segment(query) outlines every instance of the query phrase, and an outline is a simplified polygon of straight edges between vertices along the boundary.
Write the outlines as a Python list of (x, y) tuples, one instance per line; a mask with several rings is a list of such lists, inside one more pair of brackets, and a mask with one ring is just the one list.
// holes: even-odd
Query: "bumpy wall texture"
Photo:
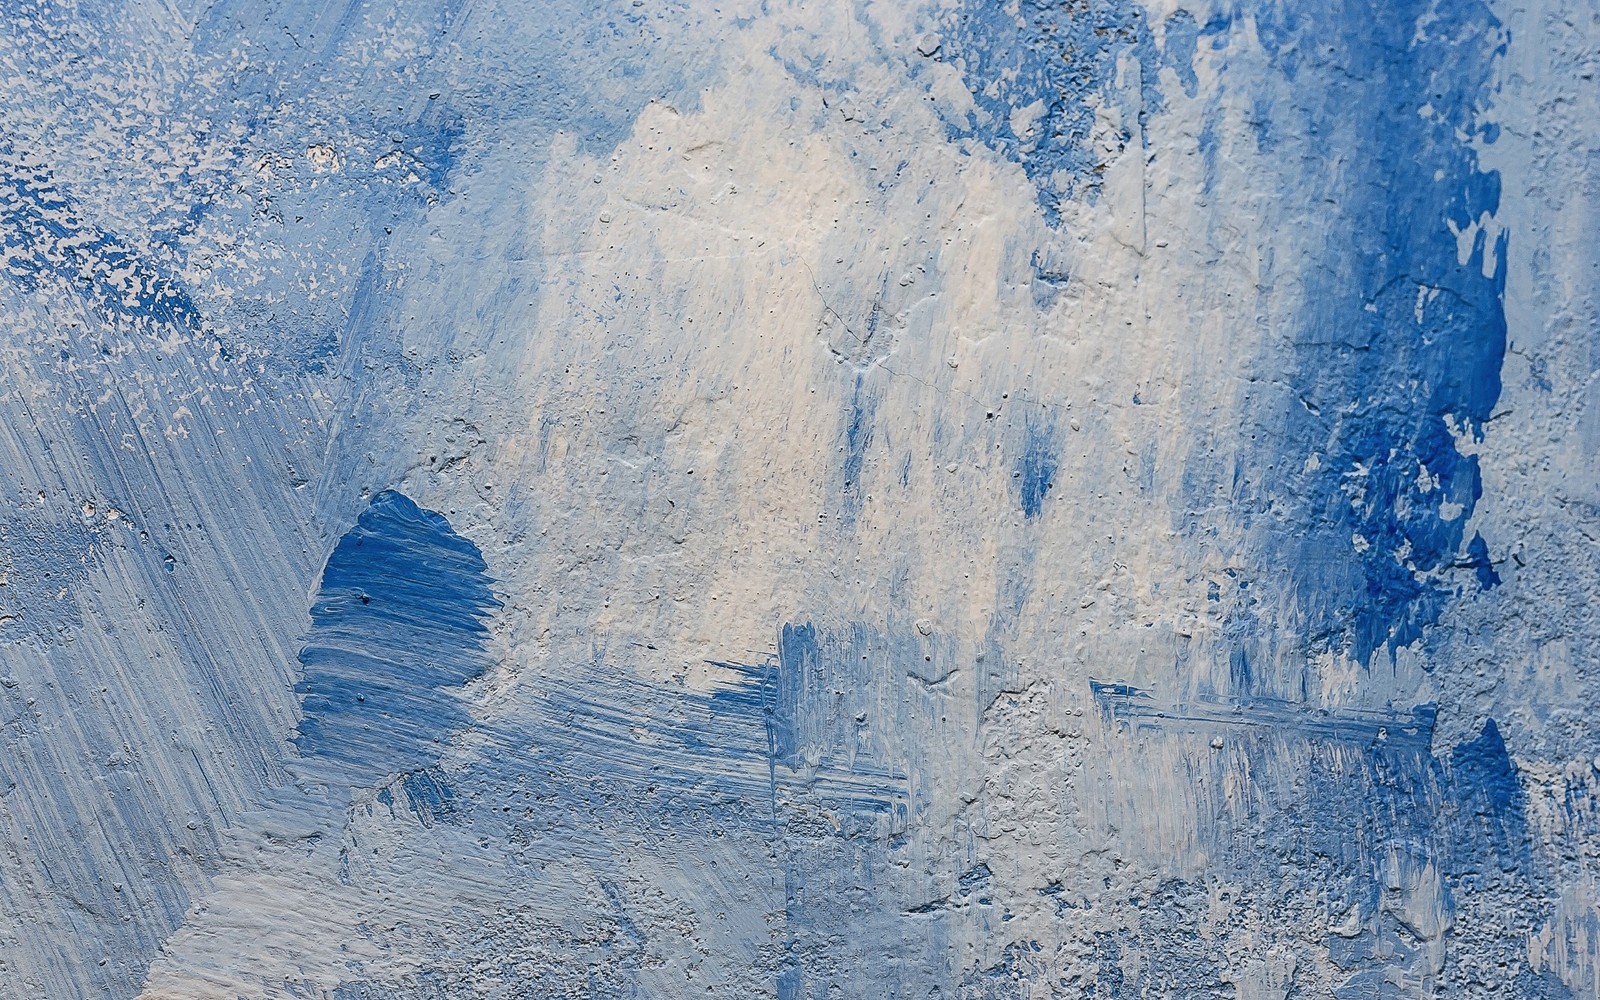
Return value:
[(0, 81), (0, 996), (22, 1000), (455, 1000), (459, 998), (1598, 998), (1600, 973), (1600, 7), (1587, 0), (94, 0), (3, 3)]

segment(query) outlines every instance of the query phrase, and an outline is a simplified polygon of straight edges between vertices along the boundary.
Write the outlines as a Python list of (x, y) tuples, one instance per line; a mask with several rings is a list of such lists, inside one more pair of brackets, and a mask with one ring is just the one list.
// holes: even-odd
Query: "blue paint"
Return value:
[(780, 632), (779, 653), (780, 672), (772, 720), (772, 744), (776, 761), (786, 766), (794, 766), (799, 760), (800, 742), (797, 707), (802, 698), (807, 678), (820, 673), (822, 656), (815, 625), (807, 624), (785, 624)]
[(1031, 285), (1031, 289), (1035, 306), (1042, 311), (1048, 311), (1071, 283), (1070, 275), (1062, 265), (1047, 260), (1039, 251), (1035, 250), (1030, 257), (1030, 263), (1033, 279)]
[(1458, 847), (1456, 860), (1459, 871), (1475, 873), (1492, 858), (1502, 870), (1526, 869), (1531, 860), (1527, 836), (1526, 799), (1517, 771), (1494, 719), (1487, 720), (1478, 738), (1453, 748), (1449, 757), (1453, 795), (1458, 813), (1452, 825)]
[(1198, 89), (1198, 78), (1193, 65), (1198, 48), (1200, 28), (1193, 14), (1187, 10), (1178, 10), (1169, 16), (1164, 23), (1164, 65), (1173, 69), (1177, 75), (1185, 95), (1191, 98), (1196, 96)]
[(311, 612), (312, 628), (300, 656), (304, 677), (296, 686), (305, 713), (293, 743), (302, 756), (318, 763), (317, 773), (352, 786), (377, 786), (386, 776), (421, 770), (439, 760), (442, 743), (471, 722), (454, 689), (481, 675), (492, 661), (485, 649), (488, 617), (500, 606), (477, 546), (454, 532), (443, 515), (422, 509), (399, 492), (385, 491), (377, 495), (329, 556)]
[[(1138, 45), (1148, 34), (1141, 5), (1125, 0), (1094, 0), (1081, 6), (1027, 3), (1014, 15), (1003, 5), (975, 2), (964, 5), (942, 32), (946, 57), (961, 69), (983, 118), (969, 116), (967, 121), (950, 123), (953, 136), (972, 135), (999, 154), (1022, 165), (1039, 192), (1040, 203), (1051, 225), (1059, 220), (1058, 202), (1076, 197), (1092, 196), (1099, 188), (1099, 158), (1090, 141), (1096, 115), (1091, 99), (1109, 92), (1114, 83), (1118, 56)], [(1042, 101), (1044, 112), (1031, 135), (1017, 135), (1011, 125), (1012, 112)]]
[(45, 277), (53, 279), (52, 291), (70, 289), (108, 323), (131, 320), (143, 333), (159, 332), (148, 324), (194, 332), (201, 329), (200, 317), (183, 285), (117, 237), (84, 218), (80, 206), (54, 182), (49, 169), (18, 150), (10, 139), (0, 140), (0, 237), (7, 251), (4, 274), (23, 291), (38, 292)]
[(848, 419), (845, 431), (845, 456), (842, 466), (842, 491), (844, 503), (841, 513), (847, 524), (859, 515), (864, 498), (861, 480), (865, 470), (866, 453), (873, 439), (872, 422), (878, 398), (865, 387), (865, 372), (856, 372)]
[(803, 971), (795, 964), (789, 964), (780, 971), (776, 979), (776, 989), (779, 1000), (801, 1000), (804, 982)]
[[(1169, 18), (1165, 50), (1156, 46), (1142, 5), (1131, 0), (1089, 0), (1076, 4), (1028, 1), (1015, 8), (977, 0), (969, 0), (944, 24), (942, 56), (960, 69), (980, 113), (948, 124), (952, 138), (974, 137), (999, 154), (1021, 165), (1038, 191), (1041, 207), (1050, 225), (1059, 223), (1059, 203), (1071, 199), (1093, 200), (1099, 192), (1105, 162), (1092, 141), (1097, 101), (1116, 97), (1118, 59), (1129, 54), (1141, 69), (1138, 92), (1120, 97), (1125, 114), (1120, 144), (1135, 143), (1133, 127), (1165, 107), (1157, 77), (1161, 66), (1170, 64), (1191, 96), (1197, 82), (1192, 67), (1197, 32), (1192, 16), (1182, 12)], [(1044, 108), (1033, 129), (1020, 135), (1012, 128), (1012, 115), (1037, 103)]]
[[(1269, 814), (1232, 815), (1233, 807), (1215, 803), (1221, 814), (1203, 834), (1215, 876), (1261, 898), (1280, 891), (1287, 873), (1297, 888), (1328, 899), (1334, 914), (1355, 908), (1359, 927), (1352, 935), (1329, 934), (1325, 942), (1335, 966), (1351, 971), (1344, 996), (1367, 997), (1383, 977), (1364, 979), (1368, 972), (1420, 962), (1413, 937), (1382, 916), (1394, 884), (1411, 885), (1431, 868), (1441, 878), (1443, 917), (1482, 921), (1515, 911), (1537, 926), (1547, 913), (1557, 891), (1533, 862), (1529, 844), (1527, 794), (1495, 721), (1487, 720), (1480, 735), (1437, 757), (1432, 751), (1436, 710), (1429, 704), (1407, 711), (1327, 713), (1262, 697), (1234, 704), (1211, 702), (1168, 705), (1127, 684), (1093, 682), (1090, 690), (1110, 726), (1126, 730), (1140, 742), (1183, 737), (1225, 749), (1202, 766), (1195, 789), (1223, 787), (1228, 773), (1249, 773)], [(1473, 947), (1490, 950), (1510, 975), (1528, 980), (1532, 996), (1566, 996), (1532, 971), (1520, 939), (1505, 936)], [(1166, 934), (1139, 943), (1155, 962), (1174, 951), (1174, 939), (1193, 932), (1205, 918), (1203, 910), (1175, 923)], [(1241, 840), (1234, 833), (1242, 826), (1255, 832)]]
[(1054, 424), (1041, 419), (1028, 421), (1023, 448), (1014, 468), (1014, 477), (1018, 483), (1020, 504), (1026, 518), (1030, 520), (1036, 518), (1042, 510), (1045, 498), (1052, 486), (1058, 469), (1057, 447)]
[(1501, 584), (1501, 580), (1493, 565), (1486, 542), (1479, 533), (1475, 533), (1467, 548), (1467, 558), (1464, 564), (1473, 569), (1480, 590), (1487, 591)]
[(826, 663), (806, 632), (811, 626), (788, 626), (778, 659), (752, 665), (717, 661), (712, 664), (735, 675), (706, 694), (662, 687), (613, 670), (586, 673), (581, 682), (549, 696), (547, 724), (525, 730), (513, 729), (498, 734), (507, 745), (536, 744), (547, 771), (588, 776), (600, 772), (618, 786), (670, 788), (686, 802), (722, 801), (775, 816), (781, 800), (802, 799), (832, 811), (904, 821), (907, 778), (879, 755), (869, 755), (831, 713), (837, 701), (826, 681)]
[(1300, 299), (1306, 304), (1290, 334), (1288, 395), (1263, 394), (1254, 454), (1239, 471), (1239, 509), (1272, 565), (1287, 565), (1314, 645), (1345, 653), (1362, 662), (1419, 640), (1455, 589), (1466, 525), (1482, 490), (1477, 458), (1458, 451), (1452, 426), (1479, 440), (1500, 393), (1499, 373), (1507, 336), (1503, 305), (1506, 240), (1479, 235), (1463, 264), (1449, 224), (1465, 230), (1499, 205), (1499, 177), (1481, 170), (1475, 151), (1457, 133), (1472, 132), (1502, 46), (1498, 23), (1485, 4), (1472, 0), (1443, 6), (1412, 0), (1396, 4), (1288, 5), (1260, 13), (1256, 28), (1285, 81), (1299, 84), (1294, 105), (1267, 100), (1254, 114), (1262, 147), (1291, 141), (1345, 151), (1350, 167), (1296, 177), (1283, 197), (1328, 211)]
[(428, 826), (441, 819), (448, 818), (456, 811), (455, 796), (450, 786), (436, 769), (430, 768), (406, 773), (401, 779), (401, 786), (410, 809), (424, 825)]
[(1401, 709), (1325, 711), (1265, 695), (1235, 700), (1211, 698), (1176, 704), (1163, 704), (1146, 691), (1125, 683), (1090, 681), (1091, 696), (1110, 725), (1142, 733), (1238, 734), (1263, 737), (1273, 736), (1296, 741), (1368, 748), (1381, 745), (1389, 749), (1404, 748), (1411, 752), (1427, 752), (1431, 746), (1438, 710), (1432, 703)]
[[(687, 907), (746, 906), (758, 973), (782, 996), (1023, 997), (1042, 988), (1096, 997), (1228, 994), (1207, 918), (1225, 882), (1250, 895), (1269, 928), (1285, 890), (1349, 904), (1363, 916), (1355, 937), (1329, 936), (1333, 963), (1351, 974), (1335, 996), (1384, 995), (1380, 973), (1415, 954), (1384, 910), (1391, 861), (1405, 880), (1436, 870), (1446, 879), (1446, 916), (1479, 908), (1543, 919), (1526, 901), (1554, 898), (1525, 848), (1529, 806), (1515, 762), (1491, 720), (1482, 734), (1436, 757), (1434, 708), (1321, 712), (1272, 688), (1276, 633), (1367, 660), (1425, 637), (1447, 598), (1499, 585), (1489, 544), (1467, 526), (1483, 487), (1476, 460), (1455, 445), (1457, 431), (1480, 438), (1498, 400), (1504, 243), (1479, 239), (1471, 260), (1457, 264), (1446, 221), (1465, 226), (1499, 205), (1498, 179), (1483, 172), (1459, 135), (1492, 143), (1494, 128), (1474, 123), (1495, 41), (1488, 9), (1476, 2), (1355, 4), (1328, 9), (1302, 0), (1252, 18), (1273, 57), (1275, 75), (1256, 91), (1204, 113), (1199, 145), (1214, 188), (1224, 121), (1241, 108), (1261, 148), (1308, 166), (1262, 203), (1285, 203), (1317, 220), (1307, 306), (1287, 323), (1250, 415), (1255, 441), (1236, 470), (1184, 470), (1213, 508), (1216, 482), (1234, 481), (1259, 585), (1230, 568), (1207, 583), (1208, 605), (1225, 615), (1216, 685), (1166, 706), (1128, 683), (1092, 686), (1102, 712), (1145, 742), (1164, 734), (1186, 739), (1197, 800), (1210, 788), (1244, 788), (1225, 805), (1200, 811), (1208, 881), (1156, 883), (1143, 864), (1105, 896), (1077, 870), (1039, 890), (1018, 882), (1016, 843), (977, 832), (995, 798), (965, 799), (970, 771), (992, 742), (1026, 733), (987, 710), (1035, 673), (1038, 634), (1018, 628), (1034, 581), (1035, 542), (1006, 546), (992, 594), (968, 594), (993, 609), (987, 636), (918, 637), (843, 620), (821, 593), (817, 622), (787, 625), (770, 660), (725, 664), (710, 692), (640, 680), (663, 664), (564, 663), (510, 717), (475, 724), (460, 695), (489, 666), (488, 620), (500, 607), (482, 554), (440, 515), (381, 492), (337, 542), (311, 608), (291, 766), (302, 778), (377, 789), (396, 841), (417, 856), (455, 844), (504, 866), (507, 896), (561, 887), (576, 859), (602, 887), (615, 919), (569, 915), (598, 944), (588, 953), (630, 977), (630, 952), (660, 926), (607, 881), (637, 850), (659, 849), (628, 876), (647, 889), (675, 856), (736, 888)], [(251, 410), (259, 396), (222, 389), (222, 379), (171, 383), (216, 392), (234, 451), (172, 443), (177, 472), (204, 473), (236, 458), (282, 469), (291, 453), (298, 486), (320, 476), (327, 490), (351, 477), (400, 408), (421, 414), (450, 382), (401, 357), (385, 273), (432, 280), (419, 265), (447, 259), (377, 235), (390, 222), (479, 182), (473, 201), (522, 229), (539, 201), (502, 203), (474, 157), (486, 149), (537, 157), (558, 130), (602, 159), (651, 100), (693, 112), (701, 57), (727, 41), (704, 10), (556, 3), (516, 41), (463, 33), (462, 3), (401, 3), (389, 11), (400, 35), (442, 41), (441, 53), (492, 47), (474, 69), (374, 63), (348, 88), (352, 56), (372, 47), (370, 12), (357, 5), (223, 2), (206, 8), (185, 57), (206, 65), (247, 38), (251, 57), (222, 74), (213, 106), (173, 101), (201, 115), (238, 105), (237, 120), (217, 119), (219, 134), (240, 135), (237, 164), (261, 148), (302, 149), (311, 130), (380, 135), (421, 180), (391, 188), (353, 157), (315, 189), (273, 192), (280, 218), (228, 233), (260, 238), (298, 267), (364, 261), (344, 289), (322, 287), (315, 307), (296, 284), (307, 272), (266, 273), (250, 288), (221, 288), (262, 313), (241, 313), (255, 364), (350, 395), (310, 410)], [(949, 131), (1022, 165), (1049, 219), (1062, 198), (1094, 199), (1107, 158), (1092, 147), (1094, 106), (1115, 104), (1125, 155), (1141, 155), (1135, 124), (1177, 97), (1157, 81), (1171, 79), (1192, 99), (1202, 47), (1226, 48), (1233, 25), (1221, 12), (1201, 26), (1179, 10), (1157, 32), (1132, 0), (1005, 5), (972, 2), (952, 20), (942, 56), (967, 77), (982, 112)], [(12, 145), (0, 148), (0, 234), (16, 287), (47, 304), (59, 285), (120, 333), (126, 326), (194, 333), (204, 326), (178, 275), (176, 241), (122, 239), (97, 221)], [(115, 783), (133, 766), (105, 766), (106, 808), (77, 817), (82, 790), (45, 800), (67, 840), (105, 843), (50, 861), (50, 889), (68, 903), (62, 929), (120, 961), (154, 954), (187, 911), (208, 920), (168, 871), (134, 885), (147, 913), (121, 928), (105, 888), (114, 860), (175, 855), (192, 841), (145, 834), (174, 821)], [(1049, 420), (1031, 421), (1005, 438), (1016, 500), (1027, 521), (1060, 500), (1059, 440)], [(847, 517), (893, 422), (858, 377), (830, 445), (838, 448)], [(55, 567), (88, 530), (79, 521), (5, 523), (13, 562), (54, 590), (70, 582), (88, 602), (83, 566)], [(277, 747), (230, 714), (243, 701), (177, 613), (153, 616), (178, 625), (178, 653), (220, 694), (202, 698), (231, 729), (199, 752), (224, 747), (250, 763)], [(1037, 892), (1078, 940), (1080, 981), (1049, 983), (1051, 928), (1003, 929), (1008, 892)], [(157, 594), (179, 593), (206, 569), (202, 545), (165, 538), (144, 545)], [(1533, 975), (1522, 938), (1503, 941), (1507, 987), (1516, 996), (1566, 996), (1550, 975)], [(334, 996), (442, 996), (452, 987), (431, 967), (408, 981), (334, 987)], [(113, 717), (83, 713), (79, 764), (121, 755)], [(63, 704), (87, 706), (92, 673), (48, 649)], [(1041, 253), (1032, 258), (1032, 294), (1047, 309), (1069, 282), (1064, 264)], [(173, 188), (152, 208), (194, 228), (212, 207)], [(234, 818), (279, 772), (240, 779), (211, 820)], [(39, 452), (40, 469), (82, 443), (117, 448), (107, 422)], [(1067, 832), (1099, 761), (1064, 788), (1052, 820)], [(542, 282), (536, 260), (494, 294), (519, 303)], [(293, 637), (301, 604), (260, 614), (275, 640)], [(937, 680), (923, 653), (982, 651)], [(92, 992), (132, 995), (136, 976), (97, 971)], [(585, 990), (540, 981), (529, 988), (564, 995), (628, 995), (590, 979)], [(111, 482), (132, 467), (96, 452), (86, 471)], [(1038, 134), (1011, 131), (1012, 113), (1042, 101)], [(298, 539), (286, 530), (293, 594), (304, 593)], [(315, 99), (323, 91), (350, 90), (346, 120)], [(1154, 446), (1139, 458), (1138, 488), (1156, 488)], [(327, 312), (298, 320), (271, 317), (264, 304)], [(908, 614), (896, 583), (883, 598), (890, 620)], [(499, 306), (462, 299), (491, 331)], [(1308, 608), (1305, 621), (1270, 619), (1274, 608)], [(557, 626), (586, 621), (584, 606), (565, 606)], [(314, 523), (313, 504), (272, 507)], [(1138, 66), (1141, 83), (1117, 81), (1119, 64)], [(474, 734), (446, 758), (442, 748), (470, 725)], [(1353, 151), (1355, 161), (1325, 163), (1322, 150)], [(1216, 86), (1262, 84), (1236, 71)], [(149, 761), (148, 774), (175, 774), (170, 760)], [(541, 413), (540, 440), (563, 418)]]
[[(430, 45), (471, 45), (528, 60), (513, 77), (484, 76), (466, 93), (443, 94), (462, 114), (531, 126), (547, 137), (561, 130), (575, 137), (590, 155), (605, 156), (629, 133), (640, 110), (652, 100), (669, 99), (685, 112), (698, 108), (698, 84), (710, 67), (679, 50), (698, 19), (695, 11), (670, 3), (646, 10), (554, 0), (535, 18), (505, 19), (502, 34), (487, 41), (470, 37), (463, 30), (472, 10), (458, 0), (413, 0), (394, 5), (390, 17), (397, 23), (417, 28)], [(237, 79), (238, 97), (255, 107), (272, 108), (286, 97), (309, 91), (329, 65), (366, 42), (370, 16), (362, 4), (342, 2), (307, 10), (293, 0), (250, 2), (231, 0), (208, 7), (197, 28), (195, 47), (201, 51), (226, 53), (243, 33), (262, 50), (249, 72)], [(385, 127), (410, 128), (389, 118), (401, 103), (411, 107), (458, 79), (451, 68), (435, 67), (431, 51), (392, 81), (365, 80), (348, 94), (352, 112)]]

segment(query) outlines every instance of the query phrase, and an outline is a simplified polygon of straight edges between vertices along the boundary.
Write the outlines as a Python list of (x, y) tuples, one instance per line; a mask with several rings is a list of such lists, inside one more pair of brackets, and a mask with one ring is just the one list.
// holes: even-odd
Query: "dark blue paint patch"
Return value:
[(1219, 154), (1221, 149), (1220, 136), (1222, 110), (1214, 106), (1205, 111), (1197, 141), (1197, 146), (1203, 160), (1203, 170), (1200, 193), (1208, 198), (1216, 191), (1221, 161)]
[(442, 743), (471, 722), (455, 691), (489, 667), (487, 620), (499, 606), (483, 559), (474, 543), (455, 533), (443, 515), (422, 509), (398, 491), (380, 492), (330, 554), (311, 613), (312, 629), (300, 656), (304, 677), (296, 686), (305, 713), (294, 742), (302, 757), (317, 763), (317, 774), (350, 786), (374, 787), (390, 775), (421, 771), (439, 760)]
[(1475, 533), (1467, 548), (1467, 558), (1464, 564), (1474, 571), (1480, 590), (1487, 591), (1501, 584), (1501, 580), (1493, 565), (1486, 542), (1479, 533)]
[(903, 827), (907, 808), (904, 773), (893, 762), (886, 741), (889, 729), (876, 717), (880, 706), (870, 693), (873, 655), (884, 652), (889, 644), (857, 624), (840, 635), (824, 633), (810, 624), (784, 624), (780, 634), (778, 656), (770, 671), (762, 673), (763, 701), (774, 764), (788, 773), (780, 772), (780, 790), (793, 802), (830, 802), (830, 808), (847, 808), (856, 813), (887, 816), (896, 828)]
[(455, 794), (438, 769), (430, 768), (417, 771), (409, 772), (402, 776), (400, 784), (406, 798), (408, 807), (424, 826), (431, 826), (434, 822), (451, 817), (456, 811)]
[(1454, 798), (1458, 813), (1455, 833), (1457, 842), (1457, 868), (1464, 873), (1478, 873), (1479, 866), (1492, 859), (1504, 870), (1526, 869), (1531, 860), (1527, 838), (1526, 797), (1517, 771), (1496, 723), (1489, 718), (1477, 738), (1454, 748), (1449, 757)]
[(1096, 963), (1096, 975), (1090, 992), (1094, 997), (1119, 998), (1125, 995), (1126, 977), (1123, 969), (1121, 950), (1114, 935), (1106, 931), (1096, 931), (1094, 951)]
[[(1465, 261), (1459, 260), (1456, 231), (1468, 231), (1500, 205), (1499, 175), (1481, 169), (1475, 149), (1463, 141), (1488, 97), (1505, 36), (1488, 6), (1475, 0), (1441, 6), (1419, 0), (1379, 5), (1352, 0), (1330, 4), (1294, 3), (1259, 12), (1256, 29), (1282, 79), (1255, 96), (1260, 143), (1298, 161), (1301, 148), (1340, 149), (1349, 169), (1313, 169), (1287, 183), (1284, 199), (1316, 207), (1321, 246), (1314, 249), (1285, 355), (1288, 394), (1263, 393), (1258, 426), (1245, 432), (1255, 443), (1235, 482), (1238, 509), (1272, 564), (1288, 566), (1311, 646), (1346, 654), (1363, 663), (1419, 640), (1457, 588), (1466, 525), (1483, 489), (1477, 458), (1456, 448), (1457, 433), (1480, 440), (1498, 397), (1507, 330), (1503, 306), (1506, 239), (1478, 232)], [(1294, 102), (1271, 97), (1293, 89)]]
[(1026, 518), (1030, 520), (1036, 518), (1042, 510), (1046, 497), (1053, 485), (1059, 466), (1054, 424), (1040, 420), (1028, 422), (1023, 448), (1014, 469), (1019, 491), (1019, 502)]
[(960, 875), (957, 881), (959, 895), (965, 897), (987, 889), (992, 877), (992, 872), (988, 865), (981, 862)]

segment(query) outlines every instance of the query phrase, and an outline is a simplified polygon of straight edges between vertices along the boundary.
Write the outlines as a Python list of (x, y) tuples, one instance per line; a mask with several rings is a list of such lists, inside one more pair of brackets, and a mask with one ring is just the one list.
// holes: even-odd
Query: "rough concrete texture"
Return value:
[(1600, 8), (1585, 0), (901, 0), (6, 2), (0, 49), (0, 707), (0, 996), (25, 1000), (582, 998), (1600, 998), (1600, 188)]

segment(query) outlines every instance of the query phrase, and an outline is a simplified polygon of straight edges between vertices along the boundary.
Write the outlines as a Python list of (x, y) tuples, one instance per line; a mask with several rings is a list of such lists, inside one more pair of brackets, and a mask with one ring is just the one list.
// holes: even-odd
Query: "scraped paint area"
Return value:
[(1159, 4), (1142, 0), (901, 3), (223, 2), (3, 4), (0, 125), (0, 998), (333, 1000), (586, 997), (1233, 998), (1600, 998), (1600, 442), (1600, 14), (1570, 0)]

